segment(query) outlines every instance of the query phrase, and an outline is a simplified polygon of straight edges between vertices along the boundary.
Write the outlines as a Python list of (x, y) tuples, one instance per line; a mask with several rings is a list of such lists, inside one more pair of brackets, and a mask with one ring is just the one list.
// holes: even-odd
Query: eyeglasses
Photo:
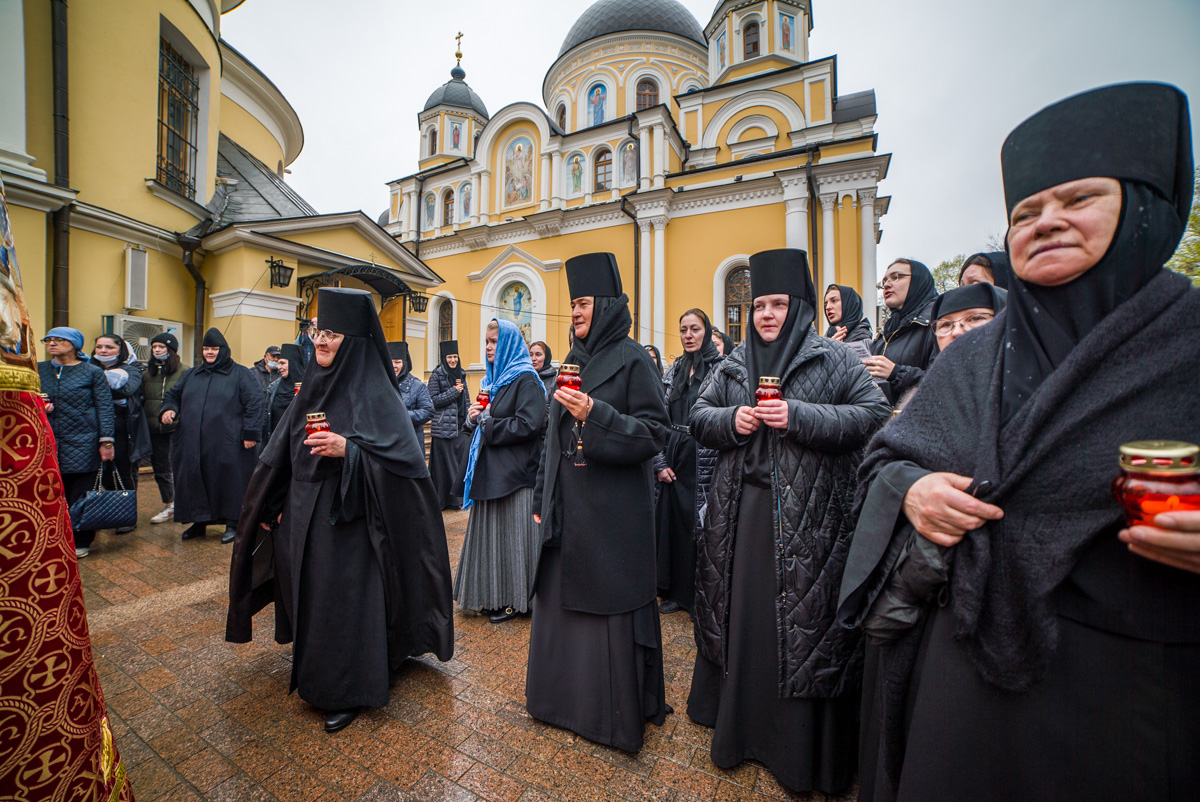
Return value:
[(56, 337), (47, 337), (42, 341), (47, 345), (51, 345), (70, 344), (68, 340)]
[(935, 334), (939, 336), (946, 336), (954, 332), (956, 328), (961, 327), (964, 332), (972, 330), (989, 322), (994, 318), (994, 313), (977, 313), (964, 319), (955, 321), (942, 319), (935, 322), (934, 327)]
[(892, 275), (885, 276), (877, 286), (877, 289), (882, 289), (886, 286), (892, 285), (901, 279), (910, 277), (912, 274), (890, 274)]
[(321, 330), (313, 332), (312, 337), (314, 343), (323, 340), (326, 342), (332, 342), (344, 336), (331, 330)]

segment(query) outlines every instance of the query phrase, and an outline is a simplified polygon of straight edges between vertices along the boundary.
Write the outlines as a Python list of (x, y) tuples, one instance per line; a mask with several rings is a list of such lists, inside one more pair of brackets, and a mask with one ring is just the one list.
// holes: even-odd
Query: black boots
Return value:
[(182, 540), (186, 541), (191, 539), (204, 537), (206, 533), (206, 524), (202, 522), (197, 522), (188, 527), (182, 534)]
[(502, 610), (497, 611), (489, 617), (489, 621), (494, 624), (502, 623), (518, 616), (520, 614), (511, 607), (507, 607)]
[(357, 716), (359, 712), (359, 708), (353, 708), (353, 709), (337, 711), (330, 711), (326, 713), (324, 730), (328, 733), (334, 733), (343, 729), (351, 723)]
[(236, 527), (231, 526), (227, 526), (221, 538), (221, 542), (224, 544), (232, 543), (236, 535)]

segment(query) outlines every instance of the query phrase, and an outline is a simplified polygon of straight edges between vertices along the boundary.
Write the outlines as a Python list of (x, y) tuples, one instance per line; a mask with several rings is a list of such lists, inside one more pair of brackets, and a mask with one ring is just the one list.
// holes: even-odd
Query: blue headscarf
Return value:
[(57, 338), (69, 341), (75, 346), (78, 358), (86, 362), (90, 361), (90, 357), (84, 352), (84, 336), (79, 330), (68, 327), (55, 327), (48, 331), (43, 338), (43, 342), (50, 338)]
[[(528, 348), (518, 328), (512, 322), (493, 319), (499, 327), (494, 360), (487, 363), (482, 389), (486, 389), (493, 395), (500, 389), (514, 381), (523, 373), (529, 373), (541, 384), (541, 379), (532, 364)], [(464, 478), (463, 501), (463, 509), (469, 508), (474, 504), (469, 495), (482, 439), (482, 426), (477, 426), (472, 438), (466, 472)]]

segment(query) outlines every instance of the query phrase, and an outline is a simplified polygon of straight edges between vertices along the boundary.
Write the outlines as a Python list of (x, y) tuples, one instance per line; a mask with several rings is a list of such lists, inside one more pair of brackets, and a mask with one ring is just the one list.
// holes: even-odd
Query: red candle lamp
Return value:
[(756, 405), (764, 401), (773, 400), (782, 400), (781, 381), (780, 377), (770, 377), (764, 376), (760, 378), (758, 388), (755, 393)]
[(1112, 483), (1113, 494), (1126, 510), (1127, 525), (1154, 525), (1155, 516), (1162, 513), (1200, 510), (1200, 446), (1180, 441), (1136, 441), (1119, 446), (1119, 462), (1121, 473)]
[(486, 409), (490, 402), (490, 391), (481, 387), (476, 398), (476, 403), (482, 407), (480, 408)]
[(557, 388), (568, 388), (576, 390), (580, 390), (582, 385), (579, 366), (571, 364), (562, 364), (556, 379), (556, 384)]
[(306, 413), (306, 430), (308, 437), (320, 432), (329, 432), (331, 428), (327, 420), (324, 412)]

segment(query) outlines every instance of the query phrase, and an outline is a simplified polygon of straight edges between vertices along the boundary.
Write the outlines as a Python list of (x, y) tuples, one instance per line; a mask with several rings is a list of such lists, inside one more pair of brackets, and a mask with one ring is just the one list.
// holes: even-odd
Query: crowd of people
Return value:
[[(1122, 84), (1074, 96), (1034, 114), (1008, 136), (1001, 155), (1008, 228), (1005, 251), (976, 253), (962, 264), (958, 287), (941, 293), (924, 262), (896, 258), (879, 283), (887, 318), (877, 330), (856, 289), (836, 283), (818, 291), (804, 250), (765, 250), (749, 258), (753, 318), (736, 344), (698, 308), (680, 316), (678, 358), (631, 339), (632, 316), (613, 254), (582, 254), (564, 263), (571, 302), (570, 351), (557, 367), (546, 342), (526, 343), (516, 325), (495, 318), (486, 328), (486, 369), (474, 397), (455, 340), (443, 342), (427, 385), (413, 375), (407, 343), (387, 342), (368, 292), (322, 287), (311, 335), (268, 350), (252, 370), (235, 365), (219, 330), (204, 335), (202, 364), (183, 371), (173, 336), (155, 337), (153, 363), (143, 369), (118, 336), (100, 336), (89, 359), (77, 330), (51, 329), (41, 371), (69, 500), (87, 490), (108, 461), (127, 484), (139, 459), (151, 457), (165, 509), (153, 519), (189, 522), (185, 540), (221, 524), (233, 546), (227, 640), (248, 641), (254, 613), (274, 602), (276, 640), (295, 644), (291, 688), (324, 713), (327, 732), (343, 729), (362, 707), (387, 704), (390, 673), (409, 655), (453, 656), (453, 603), (496, 624), (531, 614), (525, 701), (531, 717), (631, 753), (642, 748), (646, 723), (661, 725), (674, 710), (667, 704), (660, 615), (690, 615), (697, 650), (684, 715), (712, 731), (711, 761), (723, 769), (756, 759), (788, 790), (841, 793), (858, 777), (861, 800), (1133, 798), (1200, 799), (1200, 512), (1173, 512), (1131, 527), (1109, 490), (1120, 444), (1141, 440), (1197, 441), (1200, 291), (1164, 267), (1185, 229), (1194, 189), (1187, 97), (1164, 84)], [(452, 577), (441, 511), (469, 510), (457, 574)], [(76, 532), (77, 553), (85, 555), (93, 534)]]

